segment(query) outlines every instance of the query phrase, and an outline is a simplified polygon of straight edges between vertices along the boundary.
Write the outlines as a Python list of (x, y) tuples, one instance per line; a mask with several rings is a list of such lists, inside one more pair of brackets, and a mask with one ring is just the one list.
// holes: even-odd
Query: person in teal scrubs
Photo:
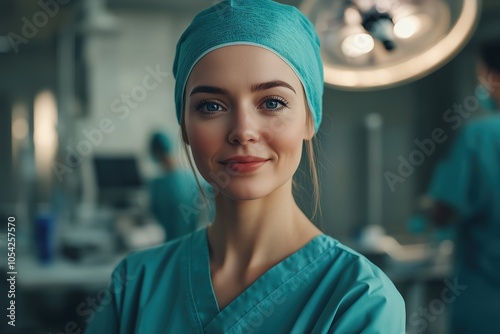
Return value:
[(500, 144), (500, 115), (498, 111), (500, 104), (500, 39), (484, 43), (480, 50), (478, 66), (479, 85), (476, 94), (486, 114), (465, 124), (459, 131), (451, 149), (435, 170), (428, 194), (435, 201), (432, 211), (432, 220), (439, 226), (448, 226), (454, 223), (457, 228), (457, 240), (456, 269), (454, 275), (460, 288), (458, 295), (451, 305), (452, 312), (450, 333), (497, 333), (500, 327)]
[(179, 168), (176, 164), (173, 157), (173, 145), (169, 137), (165, 134), (161, 132), (156, 132), (151, 136), (150, 145), (150, 150), (154, 160), (158, 162), (162, 170), (162, 174), (149, 182), (149, 196), (151, 213), (165, 230), (167, 240), (172, 240), (192, 232), (198, 228), (202, 218), (207, 210), (204, 210), (200, 192), (194, 176), (192, 172)]
[[(402, 296), (384, 273), (367, 259), (318, 229), (296, 204), (292, 190), (292, 181), (301, 160), (303, 143), (309, 151), (322, 119), (323, 71), (318, 38), (312, 24), (297, 8), (268, 0), (225, 0), (198, 14), (178, 41), (174, 63), (176, 112), (185, 144), (189, 145), (195, 165), (201, 175), (214, 189), (216, 212), (212, 223), (176, 240), (128, 255), (114, 271), (109, 292), (102, 293), (101, 306), (88, 319), (87, 333), (350, 333), (405, 334), (405, 306)], [(316, 173), (311, 168), (313, 183), (318, 188)]]

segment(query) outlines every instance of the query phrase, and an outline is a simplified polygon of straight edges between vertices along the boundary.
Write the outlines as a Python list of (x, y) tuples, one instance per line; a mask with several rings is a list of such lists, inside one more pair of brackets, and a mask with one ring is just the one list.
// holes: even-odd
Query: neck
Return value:
[(322, 234), (309, 220), (296, 204), (291, 191), (291, 179), (290, 181), (266, 197), (247, 201), (238, 201), (225, 197), (221, 194), (216, 197), (216, 216), (214, 222), (208, 229), (208, 234), (212, 263), (217, 267), (234, 267), (242, 269), (259, 266), (269, 262), (278, 261), (290, 253), (310, 240), (313, 235)]

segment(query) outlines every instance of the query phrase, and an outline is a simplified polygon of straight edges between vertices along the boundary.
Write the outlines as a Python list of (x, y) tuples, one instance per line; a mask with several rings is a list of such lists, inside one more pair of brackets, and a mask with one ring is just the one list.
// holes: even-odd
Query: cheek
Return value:
[(291, 163), (293, 162), (300, 161), (300, 158), (302, 150), (302, 144), (304, 133), (304, 127), (297, 124), (288, 124), (288, 126), (275, 133), (274, 140), (270, 141), (270, 145), (278, 154), (282, 155), (280, 159), (285, 159), (286, 161)]
[(201, 124), (197, 122), (186, 123), (186, 132), (193, 155), (194, 158), (199, 169), (205, 168), (199, 164), (205, 164), (207, 159), (210, 158), (217, 149), (221, 142), (221, 135), (222, 131), (216, 127), (212, 127)]

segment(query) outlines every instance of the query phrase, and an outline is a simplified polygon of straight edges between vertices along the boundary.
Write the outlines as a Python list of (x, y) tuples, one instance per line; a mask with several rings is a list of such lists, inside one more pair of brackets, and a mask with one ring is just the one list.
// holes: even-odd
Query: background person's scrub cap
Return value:
[(190, 73), (197, 62), (206, 54), (216, 49), (226, 46), (243, 44), (260, 46), (273, 52), (287, 63), (300, 79), (305, 91), (308, 105), (313, 117), (315, 131), (318, 130), (322, 117), (322, 98), (324, 86), (323, 75), (323, 67), (320, 52), (320, 45), (318, 37), (312, 24), (296, 7), (285, 5), (269, 0), (225, 0), (199, 13), (182, 35), (177, 45), (173, 69), (173, 73), (176, 80), (175, 87), (175, 101), (177, 118), (180, 124), (183, 107), (183, 100), (186, 83)]

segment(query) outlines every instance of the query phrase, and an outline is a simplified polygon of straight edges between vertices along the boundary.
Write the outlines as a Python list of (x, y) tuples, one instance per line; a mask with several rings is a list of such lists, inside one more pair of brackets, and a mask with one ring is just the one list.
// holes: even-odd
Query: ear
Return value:
[(304, 133), (304, 140), (311, 140), (314, 135), (315, 135), (314, 126), (311, 124), (306, 124), (306, 127)]
[(315, 134), (314, 127), (314, 123), (313, 121), (311, 112), (310, 112), (308, 107), (306, 107), (306, 114), (307, 112), (305, 126), (304, 131), (304, 135), (303, 139), (306, 140), (311, 140), (312, 138)]

